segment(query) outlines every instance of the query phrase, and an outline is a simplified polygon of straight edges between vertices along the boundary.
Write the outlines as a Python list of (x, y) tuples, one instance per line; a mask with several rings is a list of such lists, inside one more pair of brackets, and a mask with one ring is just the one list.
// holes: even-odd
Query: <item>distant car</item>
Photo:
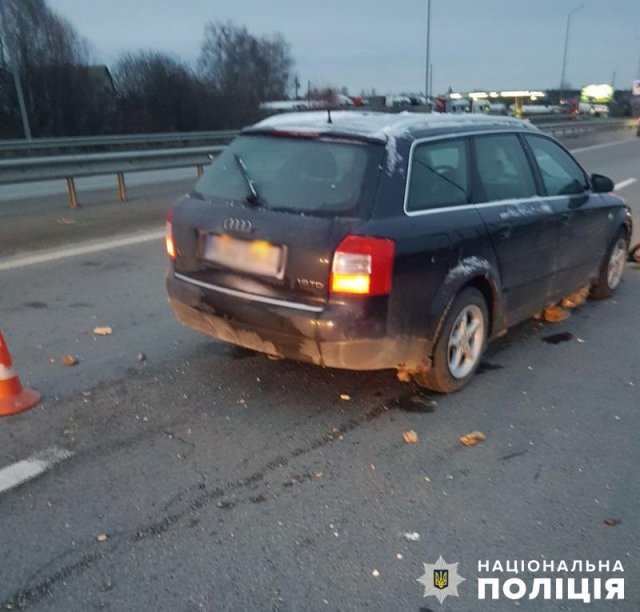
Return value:
[(595, 117), (608, 117), (609, 113), (609, 106), (606, 104), (591, 104), (591, 115)]
[(588, 284), (594, 297), (608, 297), (620, 282), (632, 227), (629, 208), (613, 192), (613, 181), (597, 174), (589, 177), (565, 148), (530, 124), (513, 119), (483, 115), (393, 114), (350, 112), (313, 112), (275, 116), (244, 130), (208, 168), (191, 193), (178, 200), (168, 216), (166, 241), (170, 260), (167, 282), (170, 303), (182, 323), (207, 335), (260, 352), (331, 367), (364, 370), (392, 368), (436, 391), (451, 392), (461, 388), (475, 372), (489, 339)]

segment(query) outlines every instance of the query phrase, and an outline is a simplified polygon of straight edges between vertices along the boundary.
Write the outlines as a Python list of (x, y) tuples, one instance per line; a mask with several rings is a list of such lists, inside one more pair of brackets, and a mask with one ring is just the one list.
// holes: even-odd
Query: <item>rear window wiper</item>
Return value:
[(250, 192), (245, 199), (251, 204), (258, 205), (261, 203), (259, 194), (256, 187), (254, 182), (251, 177), (249, 173), (246, 165), (243, 159), (235, 152), (233, 155)]

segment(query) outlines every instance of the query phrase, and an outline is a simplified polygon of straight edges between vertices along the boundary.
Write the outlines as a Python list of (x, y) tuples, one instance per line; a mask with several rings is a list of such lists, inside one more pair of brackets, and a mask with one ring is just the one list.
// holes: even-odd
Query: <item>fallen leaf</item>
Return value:
[(475, 446), (478, 442), (482, 442), (486, 440), (486, 435), (479, 431), (473, 431), (459, 438), (461, 444), (468, 447)]
[(566, 320), (570, 317), (570, 313), (559, 305), (552, 305), (546, 307), (543, 313), (543, 317), (546, 322), (552, 323), (561, 322)]
[(97, 540), (100, 542), (104, 542), (108, 540), (108, 535), (105, 533), (100, 533), (99, 535), (98, 533)]
[(618, 519), (612, 518), (608, 518), (603, 522), (608, 526), (615, 526), (621, 523), (622, 522)]
[(311, 473), (314, 478), (321, 478), (324, 476), (324, 472), (322, 471), (315, 471)]
[(410, 444), (417, 443), (419, 440), (418, 434), (413, 430), (409, 430), (403, 433), (403, 438), (405, 442), (405, 443)]
[(341, 400), (345, 401), (349, 401), (351, 400), (351, 396), (347, 394), (341, 394), (340, 397)]
[(74, 366), (78, 364), (79, 362), (78, 358), (72, 355), (66, 355), (62, 357), (62, 364), (66, 366)]
[(94, 335), (101, 336), (107, 336), (112, 334), (113, 333), (113, 329), (112, 328), (108, 326), (103, 326), (105, 327), (95, 327), (93, 331)]
[(562, 300), (561, 305), (563, 308), (572, 309), (576, 308), (580, 306), (585, 303), (588, 297), (589, 293), (589, 286), (586, 286), (566, 297)]

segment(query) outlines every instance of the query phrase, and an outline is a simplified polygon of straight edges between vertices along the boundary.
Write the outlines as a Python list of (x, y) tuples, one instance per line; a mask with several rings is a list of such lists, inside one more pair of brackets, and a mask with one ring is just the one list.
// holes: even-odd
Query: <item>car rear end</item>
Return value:
[(167, 250), (171, 261), (166, 282), (171, 305), (182, 324), (221, 340), (268, 354), (328, 366), (355, 369), (377, 369), (396, 366), (402, 349), (389, 341), (386, 322), (396, 243), (383, 236), (366, 236), (366, 222), (372, 212), (385, 151), (383, 143), (363, 138), (279, 131), (242, 134), (216, 159), (196, 185), (196, 190), (176, 203), (167, 219)]

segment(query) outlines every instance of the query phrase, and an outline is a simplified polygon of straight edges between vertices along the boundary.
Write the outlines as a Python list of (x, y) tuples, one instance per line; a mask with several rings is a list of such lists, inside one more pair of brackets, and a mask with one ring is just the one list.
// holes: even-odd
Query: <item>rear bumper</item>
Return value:
[(360, 312), (351, 304), (331, 304), (311, 311), (281, 304), (256, 301), (247, 296), (232, 295), (195, 284), (175, 275), (171, 269), (167, 276), (167, 290), (171, 307), (182, 324), (211, 337), (236, 345), (267, 354), (328, 367), (358, 370), (371, 370), (421, 367), (429, 353), (429, 347), (425, 339), (389, 337), (386, 332), (386, 323), (370, 312)]

